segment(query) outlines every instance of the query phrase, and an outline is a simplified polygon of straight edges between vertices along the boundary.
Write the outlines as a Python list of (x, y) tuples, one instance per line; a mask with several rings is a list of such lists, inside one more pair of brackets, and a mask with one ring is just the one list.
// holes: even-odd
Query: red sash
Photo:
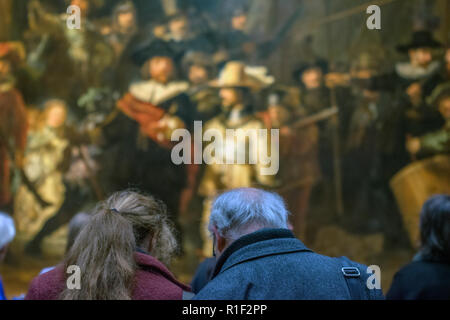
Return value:
[(129, 93), (127, 93), (117, 102), (117, 106), (125, 115), (139, 123), (141, 132), (146, 136), (153, 140), (162, 146), (168, 148), (172, 146), (171, 142), (166, 139), (161, 139), (164, 128), (160, 127), (160, 121), (166, 113), (163, 109), (156, 106), (150, 103), (139, 100)]

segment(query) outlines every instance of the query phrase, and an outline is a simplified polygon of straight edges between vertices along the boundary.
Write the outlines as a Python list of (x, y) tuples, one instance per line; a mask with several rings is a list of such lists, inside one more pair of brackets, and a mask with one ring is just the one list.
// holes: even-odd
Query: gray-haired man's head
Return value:
[(211, 211), (209, 226), (209, 230), (215, 238), (216, 244), (216, 248), (220, 254), (226, 247), (239, 238), (247, 234), (266, 228), (277, 228), (288, 229), (288, 212), (282, 198), (278, 195), (274, 193), (258, 189), (250, 188), (241, 188), (226, 192), (217, 197), (213, 203)]

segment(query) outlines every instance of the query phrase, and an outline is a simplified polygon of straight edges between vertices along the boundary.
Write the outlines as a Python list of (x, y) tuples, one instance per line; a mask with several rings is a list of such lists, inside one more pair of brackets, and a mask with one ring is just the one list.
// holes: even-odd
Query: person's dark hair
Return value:
[(64, 300), (127, 300), (131, 299), (137, 267), (134, 256), (137, 249), (149, 250), (154, 257), (167, 264), (177, 247), (172, 225), (169, 221), (165, 205), (151, 196), (146, 195), (133, 191), (121, 191), (113, 194), (105, 201), (98, 205), (89, 221), (76, 238), (74, 244), (66, 255), (64, 264), (65, 270), (72, 265), (78, 266), (81, 271), (81, 290), (73, 290), (66, 288), (59, 297)]
[(420, 223), (421, 247), (419, 254), (419, 258), (422, 260), (439, 261), (450, 261), (450, 195), (436, 195), (427, 200), (423, 207), (421, 212)]

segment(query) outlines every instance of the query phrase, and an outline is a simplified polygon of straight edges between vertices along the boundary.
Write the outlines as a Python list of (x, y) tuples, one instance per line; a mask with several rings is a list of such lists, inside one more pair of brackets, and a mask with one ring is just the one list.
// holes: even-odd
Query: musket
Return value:
[[(32, 182), (31, 182), (22, 168), (17, 167), (16, 169), (17, 169), (20, 175), (22, 183), (23, 183), (32, 194), (35, 198), (41, 207), (44, 208), (51, 206), (52, 204), (46, 201), (40, 196)], [(11, 159), (15, 159), (14, 153), (3, 132), (0, 129), (0, 145), (2, 144), (6, 146), (7, 151), (9, 154)]]
[(293, 123), (292, 126), (293, 128), (298, 129), (326, 120), (338, 114), (338, 108), (335, 106), (328, 108), (312, 115), (310, 116), (305, 117)]
[[(328, 120), (333, 117), (337, 116), (339, 111), (337, 107), (333, 106), (333, 107), (328, 108), (309, 116), (303, 118), (291, 124), (291, 127), (295, 129), (299, 129), (315, 124), (319, 122)], [(274, 190), (279, 193), (287, 192), (299, 187), (305, 186), (311, 183), (311, 178), (306, 178), (308, 179), (304, 179), (290, 183), (282, 187), (275, 188)]]

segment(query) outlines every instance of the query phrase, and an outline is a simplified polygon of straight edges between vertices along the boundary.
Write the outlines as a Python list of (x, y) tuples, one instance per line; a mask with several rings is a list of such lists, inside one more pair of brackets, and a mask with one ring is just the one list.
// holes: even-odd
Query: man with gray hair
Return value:
[(209, 228), (214, 240), (214, 251), (217, 261), (211, 280), (198, 294), (194, 299), (201, 300), (294, 300), (312, 299), (316, 300), (383, 299), (382, 290), (366, 284), (369, 277), (366, 266), (350, 261), (347, 257), (333, 258), (315, 253), (298, 240), (288, 228), (288, 218), (289, 214), (281, 197), (274, 193), (252, 188), (242, 188), (229, 191), (217, 197), (212, 205)]

